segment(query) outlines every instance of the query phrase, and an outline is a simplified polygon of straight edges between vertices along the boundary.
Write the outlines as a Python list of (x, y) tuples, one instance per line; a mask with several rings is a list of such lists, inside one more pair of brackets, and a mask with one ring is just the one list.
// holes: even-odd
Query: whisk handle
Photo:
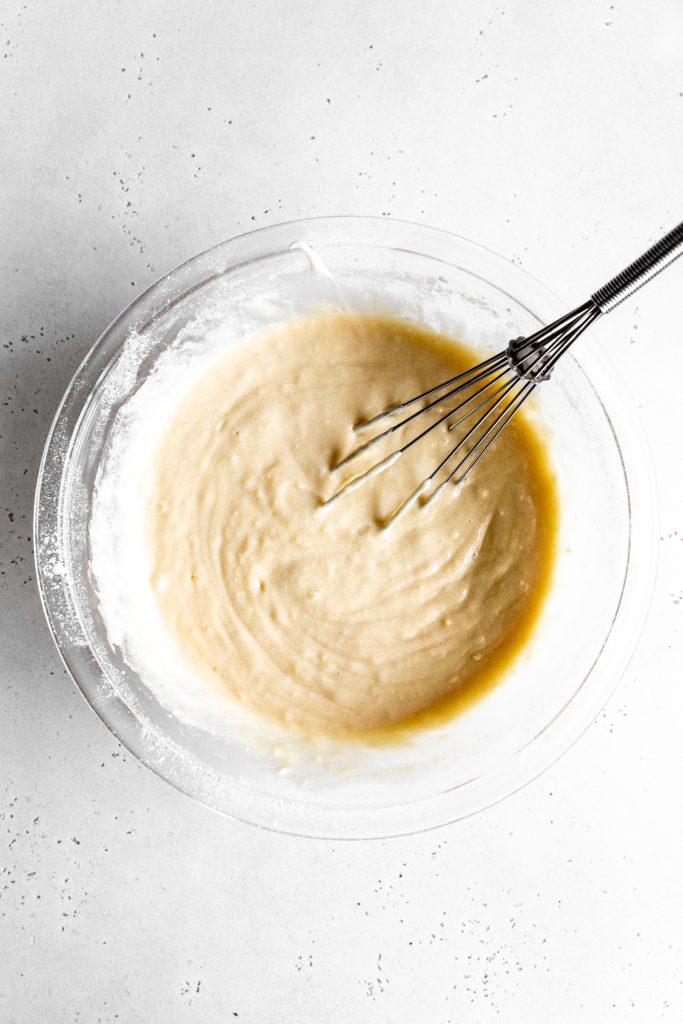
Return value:
[(683, 254), (683, 222), (681, 222), (632, 263), (591, 296), (592, 300), (602, 313), (607, 313), (660, 272), (668, 265)]

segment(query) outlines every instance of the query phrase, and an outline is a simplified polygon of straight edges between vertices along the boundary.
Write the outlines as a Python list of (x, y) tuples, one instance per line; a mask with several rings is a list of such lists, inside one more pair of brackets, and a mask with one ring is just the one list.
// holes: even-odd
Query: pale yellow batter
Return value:
[[(148, 493), (148, 536), (153, 562), (151, 581), (161, 613), (186, 658), (209, 684), (225, 689), (251, 711), (313, 735), (382, 735), (445, 715), (498, 678), (529, 637), (549, 580), (556, 529), (555, 489), (539, 438), (521, 413), (457, 490), (449, 487), (428, 508), (411, 510), (386, 531), (381, 524), (453, 444), (454, 435), (441, 426), (383, 474), (326, 508), (320, 503), (339, 486), (328, 467), (359, 443), (350, 425), (469, 366), (478, 359), (453, 342), (399, 321), (334, 313), (278, 325), (234, 349), (194, 387), (177, 410), (158, 450)], [(391, 450), (385, 447), (348, 472), (349, 476)]]

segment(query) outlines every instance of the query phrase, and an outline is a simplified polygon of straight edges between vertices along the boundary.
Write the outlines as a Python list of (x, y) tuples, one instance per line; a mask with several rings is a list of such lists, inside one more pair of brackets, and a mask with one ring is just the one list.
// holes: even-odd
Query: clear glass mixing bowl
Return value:
[[(379, 219), (342, 217), (301, 221), (258, 230), (219, 245), (178, 267), (135, 300), (108, 328), (84, 360), (66, 392), (47, 441), (38, 482), (34, 530), (38, 579), (46, 615), (62, 658), (81, 691), (107, 726), (136, 757), (186, 794), (227, 815), (271, 829), (312, 836), (367, 838), (414, 832), (463, 818), (515, 791), (554, 761), (594, 718), (616, 684), (634, 648), (645, 617), (654, 578), (656, 543), (655, 492), (649, 459), (633, 407), (613, 368), (598, 348), (599, 323), (557, 367), (552, 381), (538, 390), (533, 413), (545, 431), (559, 483), (561, 506), (561, 546), (552, 590), (529, 648), (498, 686), (452, 720), (387, 747), (334, 743), (325, 750), (290, 749), (287, 772), (275, 758), (250, 750), (236, 740), (185, 724), (164, 708), (108, 640), (89, 570), (88, 525), (95, 477), (117, 412), (141, 385), (161, 355), (207, 304), (219, 302), (237, 325), (277, 320), (288, 303), (263, 303), (263, 295), (332, 302), (340, 292), (353, 304), (416, 319), (461, 338), (485, 355), (565, 311), (563, 304), (536, 280), (495, 253), (455, 235), (413, 224)], [(320, 269), (315, 252), (332, 273), (336, 285)]]

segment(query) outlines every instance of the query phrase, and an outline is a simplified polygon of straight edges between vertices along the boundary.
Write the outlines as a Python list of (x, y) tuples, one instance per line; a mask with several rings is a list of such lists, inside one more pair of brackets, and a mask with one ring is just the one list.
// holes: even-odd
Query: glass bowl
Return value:
[(210, 249), (172, 271), (135, 300), (102, 335), (78, 369), (57, 412), (43, 455), (37, 489), (34, 532), (38, 579), (45, 612), (62, 659), (82, 693), (106, 725), (134, 755), (177, 788), (219, 812), (263, 827), (301, 835), (341, 838), (369, 838), (416, 832), (465, 817), (515, 791), (552, 763), (592, 721), (615, 686), (633, 650), (645, 618), (654, 579), (656, 543), (655, 491), (649, 458), (632, 403), (598, 344), (600, 323), (561, 361), (550, 383), (537, 390), (531, 413), (545, 434), (558, 481), (561, 512), (559, 553), (552, 588), (531, 642), (499, 684), (451, 720), (387, 745), (333, 742), (315, 749), (292, 740), (285, 760), (246, 746), (229, 733), (211, 732), (177, 718), (160, 703), (109, 640), (99, 609), (90, 569), (88, 528), (95, 479), (120, 409), (143, 386), (160, 357), (200, 324), (203, 309), (220, 309), (239, 334), (301, 309), (340, 299), (354, 308), (386, 311), (457, 336), (485, 356), (567, 310), (554, 295), (518, 267), (479, 245), (437, 229), (385, 219), (341, 217), (299, 221), (254, 231)]

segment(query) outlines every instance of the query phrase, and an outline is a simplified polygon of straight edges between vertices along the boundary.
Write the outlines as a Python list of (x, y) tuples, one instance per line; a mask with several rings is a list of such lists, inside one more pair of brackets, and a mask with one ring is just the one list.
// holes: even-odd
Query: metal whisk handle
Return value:
[(602, 313), (607, 313), (660, 272), (668, 265), (683, 254), (683, 222), (678, 225), (632, 263), (591, 296), (592, 300)]

